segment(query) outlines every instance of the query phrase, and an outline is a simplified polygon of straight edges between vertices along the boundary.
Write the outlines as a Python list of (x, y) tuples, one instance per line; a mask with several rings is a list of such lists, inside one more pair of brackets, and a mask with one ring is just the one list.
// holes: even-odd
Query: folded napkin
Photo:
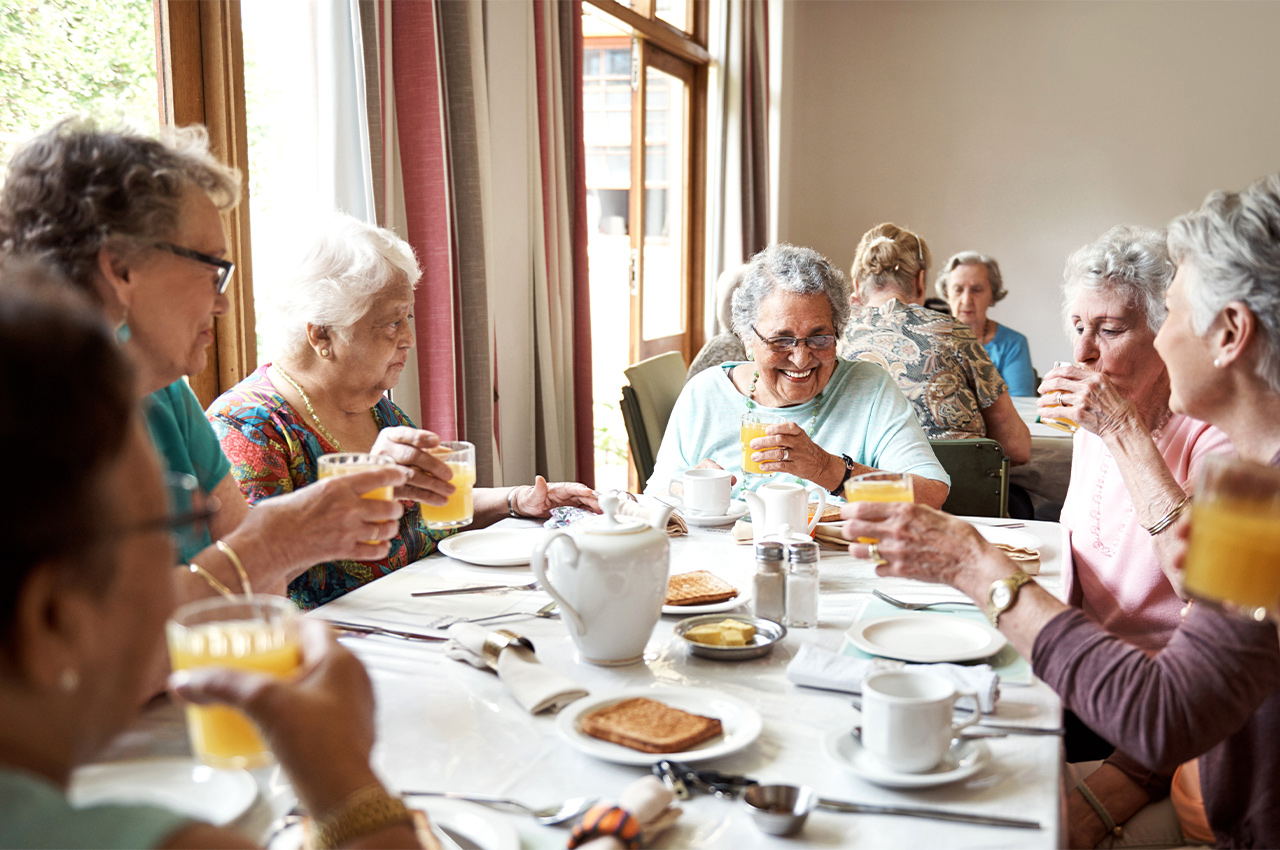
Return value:
[[(849, 657), (811, 644), (803, 644), (786, 668), (786, 678), (797, 685), (860, 694), (863, 680), (872, 673), (880, 670), (906, 667), (903, 662), (886, 659), (861, 659)], [(976, 692), (983, 713), (992, 713), (999, 695), (999, 678), (990, 665), (965, 666), (952, 664), (912, 664), (911, 669), (928, 671), (947, 678), (959, 689)], [(973, 699), (963, 696), (956, 705), (973, 708)]]
[[(567, 677), (547, 668), (540, 663), (531, 649), (517, 645), (509, 645), (499, 651), (496, 666), (497, 675), (520, 704), (531, 713), (555, 712), (574, 701), (587, 695), (589, 691)], [(446, 630), (450, 637), (443, 650), (451, 658), (469, 663), (480, 668), (488, 668), (484, 655), (485, 642), (493, 632), (479, 625), (470, 623), (455, 623)]]
[[(551, 509), (551, 518), (544, 523), (545, 528), (563, 528), (585, 519), (601, 516), (586, 509), (566, 506)], [(634, 517), (651, 524), (656, 515), (656, 509), (648, 508), (630, 499), (621, 500), (617, 512), (617, 516)], [(674, 510), (669, 517), (665, 531), (670, 537), (677, 537), (688, 533), (687, 522)]]
[(1008, 558), (1016, 563), (1025, 572), (1031, 575), (1038, 575), (1041, 567), (1041, 560), (1039, 550), (1013, 546), (1006, 544), (995, 543), (994, 546)]
[[(657, 777), (650, 775), (636, 780), (624, 790), (617, 804), (641, 823), (641, 846), (648, 846), (654, 838), (673, 824), (681, 812), (680, 808), (673, 805), (674, 795)], [(613, 835), (597, 837), (578, 846), (595, 850), (622, 850), (624, 844)]]

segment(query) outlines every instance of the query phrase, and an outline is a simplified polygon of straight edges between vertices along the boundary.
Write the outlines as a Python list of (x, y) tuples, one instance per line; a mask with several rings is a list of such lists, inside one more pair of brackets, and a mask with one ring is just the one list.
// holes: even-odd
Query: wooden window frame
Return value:
[(209, 132), (211, 150), (220, 161), (238, 169), (242, 177), (241, 202), (223, 216), (230, 257), (236, 264), (235, 276), (227, 293), (231, 303), (229, 312), (215, 320), (215, 339), (206, 369), (188, 380), (201, 403), (206, 406), (253, 371), (258, 363), (253, 295), (248, 192), (248, 154), (240, 0), (155, 0), (161, 124), (175, 126), (203, 124)]

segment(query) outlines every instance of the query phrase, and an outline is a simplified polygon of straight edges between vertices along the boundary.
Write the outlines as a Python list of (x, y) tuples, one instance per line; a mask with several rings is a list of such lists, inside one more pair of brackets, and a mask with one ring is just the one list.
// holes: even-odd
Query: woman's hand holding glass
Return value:
[(439, 506), (445, 505), (456, 486), (449, 482), (454, 472), (442, 458), (429, 450), (439, 446), (442, 440), (434, 433), (426, 430), (403, 426), (396, 426), (381, 429), (370, 453), (388, 455), (409, 471), (410, 475), (406, 483), (395, 491), (396, 498), (417, 501), (428, 505)]
[[(770, 424), (766, 429), (766, 436), (754, 438), (749, 442), (753, 451), (752, 459), (757, 461), (765, 474), (780, 472), (797, 476), (830, 489), (837, 484), (845, 469), (842, 459), (827, 452), (811, 440), (809, 436), (799, 424), (789, 421), (778, 424)], [(825, 479), (830, 479), (837, 466), (829, 488)]]
[[(840, 513), (845, 522), (841, 535), (850, 541), (875, 540), (876, 552), (871, 552), (871, 543), (853, 542), (848, 547), (853, 557), (871, 560), (877, 553), (881, 562), (876, 568), (877, 575), (906, 577), (927, 582), (949, 584), (971, 595), (971, 585), (981, 585), (980, 592), (985, 592), (986, 584), (967, 580), (965, 565), (980, 561), (984, 556), (997, 553), (971, 525), (927, 506), (900, 502), (858, 502), (845, 505)], [(1011, 564), (1008, 573), (1014, 572)]]
[(1079, 366), (1069, 364), (1056, 366), (1046, 374), (1039, 387), (1038, 411), (1043, 419), (1068, 419), (1088, 431), (1102, 437), (1117, 433), (1125, 428), (1141, 422), (1137, 408), (1134, 403), (1122, 395), (1106, 374)]

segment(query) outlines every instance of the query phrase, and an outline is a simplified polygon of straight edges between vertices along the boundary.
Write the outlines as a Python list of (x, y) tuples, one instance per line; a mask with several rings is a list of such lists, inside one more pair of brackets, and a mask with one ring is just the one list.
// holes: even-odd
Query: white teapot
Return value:
[[(616, 495), (606, 494), (599, 498), (604, 517), (582, 521), (566, 530), (552, 530), (532, 552), (531, 565), (541, 587), (557, 602), (582, 659), (603, 666), (619, 666), (640, 662), (666, 598), (669, 573), (669, 542), (665, 530), (672, 508), (664, 507), (650, 524), (633, 517), (617, 517), (619, 501)], [(558, 551), (548, 570), (547, 553), (559, 541)]]
[[(754, 538), (758, 541), (778, 535), (784, 526), (810, 535), (820, 520), (827, 501), (827, 493), (819, 487), (809, 489), (797, 483), (785, 481), (772, 481), (761, 486), (755, 492), (747, 491), (742, 495), (749, 508)], [(807, 514), (810, 491), (818, 494), (818, 506), (811, 521)]]

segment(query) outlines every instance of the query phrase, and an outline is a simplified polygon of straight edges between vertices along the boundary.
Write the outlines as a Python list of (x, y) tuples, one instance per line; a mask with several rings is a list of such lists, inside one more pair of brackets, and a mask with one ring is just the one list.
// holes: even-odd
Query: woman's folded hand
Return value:
[(395, 426), (381, 430), (372, 448), (371, 453), (387, 455), (409, 470), (411, 474), (406, 484), (396, 490), (396, 498), (408, 499), (431, 505), (444, 505), (456, 488), (450, 482), (452, 470), (445, 462), (430, 451), (441, 443), (439, 436), (430, 431), (403, 426)]

